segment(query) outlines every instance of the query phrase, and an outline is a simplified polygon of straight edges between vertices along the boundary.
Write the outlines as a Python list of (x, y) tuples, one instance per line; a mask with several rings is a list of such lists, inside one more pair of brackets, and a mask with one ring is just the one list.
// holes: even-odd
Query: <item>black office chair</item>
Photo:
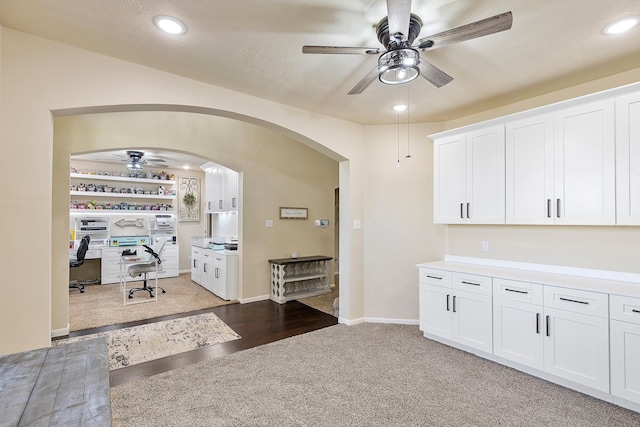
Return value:
[[(90, 240), (90, 236), (87, 235), (82, 238), (76, 253), (76, 259), (70, 259), (69, 264), (70, 268), (80, 267), (84, 262), (87, 250), (88, 250)], [(84, 285), (80, 283), (76, 280), (71, 280), (73, 281), (69, 281), (69, 289), (73, 288), (78, 289), (80, 293), (84, 293)]]
[[(163, 240), (157, 244), (155, 249), (143, 244), (145, 251), (155, 258), (156, 258), (157, 262), (152, 262), (132, 265), (128, 268), (127, 273), (129, 276), (134, 277), (142, 276), (143, 283), (143, 287), (133, 288), (129, 290), (128, 298), (133, 298), (133, 294), (138, 291), (147, 291), (152, 299), (154, 297), (153, 292), (154, 288), (148, 286), (148, 281), (149, 279), (148, 274), (162, 271), (162, 269), (158, 267), (162, 262), (160, 257), (167, 241)], [(158, 289), (162, 291), (162, 293), (167, 293), (162, 287), (158, 286)]]

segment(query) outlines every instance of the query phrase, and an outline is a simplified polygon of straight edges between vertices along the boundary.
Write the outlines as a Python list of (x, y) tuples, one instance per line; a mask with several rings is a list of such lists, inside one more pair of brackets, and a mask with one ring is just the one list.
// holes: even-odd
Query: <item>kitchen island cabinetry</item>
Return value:
[(332, 257), (324, 256), (309, 256), (308, 257), (277, 259), (269, 259), (271, 275), (271, 284), (270, 299), (281, 304), (295, 299), (319, 295), (331, 292), (329, 280), (330, 264)]

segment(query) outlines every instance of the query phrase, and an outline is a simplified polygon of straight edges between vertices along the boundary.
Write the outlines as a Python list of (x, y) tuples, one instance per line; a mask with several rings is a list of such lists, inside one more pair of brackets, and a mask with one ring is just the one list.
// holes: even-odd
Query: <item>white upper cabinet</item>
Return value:
[(205, 213), (212, 213), (238, 211), (238, 180), (239, 174), (232, 170), (211, 162), (208, 162), (200, 167), (205, 171)]
[(617, 225), (640, 225), (640, 91), (628, 95), (617, 97), (615, 103), (616, 125), (616, 185)]
[(506, 123), (506, 224), (615, 225), (615, 152), (613, 99), (606, 99)]
[(506, 224), (554, 224), (551, 202), (554, 198), (553, 189), (553, 117), (551, 113), (506, 123)]
[(498, 125), (446, 137), (434, 140), (434, 194), (435, 198), (434, 209), (434, 222), (454, 224), (470, 223), (475, 224), (505, 224), (505, 195), (504, 191), (505, 179), (505, 152), (504, 125)]
[(551, 204), (555, 216), (554, 220), (556, 224), (575, 225), (615, 225), (615, 150), (614, 105), (613, 97), (602, 100), (591, 102), (558, 111), (554, 115), (554, 199)]

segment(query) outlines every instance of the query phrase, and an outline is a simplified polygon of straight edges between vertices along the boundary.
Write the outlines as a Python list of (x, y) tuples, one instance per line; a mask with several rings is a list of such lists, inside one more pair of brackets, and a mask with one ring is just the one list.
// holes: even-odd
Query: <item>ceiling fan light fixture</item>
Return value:
[(419, 63), (419, 55), (418, 51), (412, 48), (401, 48), (384, 52), (379, 58), (378, 64), (379, 78), (381, 82), (386, 84), (395, 85), (409, 82), (417, 78), (420, 72), (418, 67)]

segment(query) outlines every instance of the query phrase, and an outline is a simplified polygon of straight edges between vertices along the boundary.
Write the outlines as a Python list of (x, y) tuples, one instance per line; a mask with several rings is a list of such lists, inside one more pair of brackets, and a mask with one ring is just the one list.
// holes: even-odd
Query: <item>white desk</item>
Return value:
[[(142, 255), (127, 255), (121, 256), (120, 263), (120, 291), (123, 296), (123, 301), (124, 305), (128, 305), (149, 302), (158, 300), (158, 273), (158, 263), (156, 258), (148, 254), (144, 254)], [(132, 301), (128, 298), (129, 290), (127, 287), (127, 283), (132, 282), (141, 282), (142, 276), (132, 277), (128, 276), (128, 271), (131, 266), (143, 264), (147, 264), (150, 263), (155, 263), (155, 273), (153, 279), (147, 279), (155, 281), (154, 292), (154, 296), (142, 300)]]

